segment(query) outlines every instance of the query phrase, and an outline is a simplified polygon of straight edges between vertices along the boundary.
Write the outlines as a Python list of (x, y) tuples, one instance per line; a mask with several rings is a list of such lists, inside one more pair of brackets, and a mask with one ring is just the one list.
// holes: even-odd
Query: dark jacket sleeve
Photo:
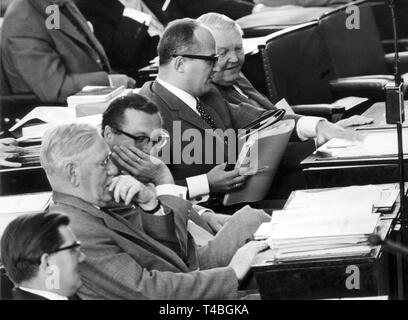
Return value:
[(247, 1), (237, 0), (178, 0), (179, 6), (184, 9), (185, 16), (189, 17), (196, 18), (205, 13), (211, 12), (215, 12), (223, 14), (235, 20), (241, 17), (251, 14), (254, 6), (254, 4)]
[[(142, 43), (150, 39), (147, 33), (147, 26), (123, 15), (124, 7), (118, 0), (98, 0), (97, 5), (94, 0), (77, 0), (77, 5), (83, 14), (93, 25), (95, 35), (101, 43), (105, 50), (110, 61), (112, 68), (119, 72), (123, 69), (136, 69), (143, 66), (147, 63), (146, 59), (139, 59), (143, 50), (147, 50)], [(152, 54), (152, 57), (148, 57), (147, 60), (151, 59), (156, 54)]]

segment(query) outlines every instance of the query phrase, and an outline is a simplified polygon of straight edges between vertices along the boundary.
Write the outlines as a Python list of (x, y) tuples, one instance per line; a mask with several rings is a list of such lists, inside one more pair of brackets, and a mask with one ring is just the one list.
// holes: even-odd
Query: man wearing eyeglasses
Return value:
[(8, 276), (16, 286), (13, 290), (13, 300), (67, 300), (75, 294), (82, 284), (79, 272), (79, 266), (85, 259), (85, 255), (81, 252), (79, 243), (69, 226), (70, 221), (68, 217), (57, 213), (29, 214), (20, 216), (8, 224), (1, 238), (1, 258)]
[[(159, 73), (156, 81), (145, 83), (139, 93), (148, 97), (157, 105), (163, 118), (163, 126), (171, 135), (170, 146), (174, 150), (178, 142), (172, 134), (176, 125), (180, 127), (181, 135), (190, 130), (198, 130), (204, 137), (211, 136), (217, 138), (216, 129), (237, 131), (263, 115), (267, 110), (263, 109), (246, 102), (235, 104), (227, 101), (212, 83), (215, 75), (221, 71), (221, 67), (217, 60), (215, 39), (207, 27), (197, 21), (189, 19), (180, 19), (169, 24), (160, 40), (158, 48), (160, 61)], [(239, 170), (225, 171), (226, 166), (220, 162), (215, 152), (211, 153), (209, 149), (204, 145), (199, 156), (199, 161), (192, 163), (183, 162), (183, 157), (180, 163), (172, 162), (169, 167), (177, 183), (182, 185), (184, 178), (191, 197), (212, 195), (214, 199), (220, 199), (220, 195), (242, 187), (247, 179), (239, 174)], [(290, 141), (302, 141), (316, 137), (316, 130), (320, 129), (317, 142), (321, 143), (335, 136), (340, 137), (350, 137), (354, 134), (340, 130), (326, 130), (324, 125), (318, 117), (310, 127), (315, 131), (309, 129), (301, 132), (295, 129)], [(230, 154), (235, 149), (224, 139), (224, 160), (231, 159)], [(301, 116), (297, 115), (286, 115), (284, 119), (294, 119), (296, 123), (300, 122)], [(187, 146), (191, 141), (181, 141), (181, 151)], [(208, 162), (209, 157), (212, 162)]]
[[(251, 241), (247, 243), (245, 237), (229, 246), (235, 250), (221, 252), (215, 248), (211, 251), (219, 254), (211, 259), (200, 259), (195, 242), (187, 229), (188, 220), (193, 220), (200, 224), (200, 218), (192, 207), (191, 203), (176, 196), (165, 194), (157, 196), (153, 185), (145, 184), (127, 175), (117, 176), (119, 171), (111, 157), (111, 153), (108, 146), (95, 128), (85, 124), (64, 124), (47, 131), (43, 138), (40, 155), (41, 162), (53, 190), (53, 203), (49, 210), (65, 214), (71, 219), (71, 227), (80, 241), (87, 258), (80, 268), (83, 285), (77, 293), (83, 299), (233, 299), (238, 297), (238, 285), (247, 276), (253, 257), (268, 246), (265, 242)], [(251, 235), (255, 232), (261, 222), (270, 221), (270, 217), (259, 210), (259, 216), (264, 218), (256, 224), (244, 224), (240, 227)]]

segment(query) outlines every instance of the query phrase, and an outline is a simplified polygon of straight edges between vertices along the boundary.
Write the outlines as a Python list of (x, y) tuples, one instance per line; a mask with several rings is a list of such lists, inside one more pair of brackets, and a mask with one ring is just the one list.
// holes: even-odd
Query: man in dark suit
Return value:
[(82, 284), (79, 273), (78, 267), (85, 259), (85, 255), (81, 252), (79, 243), (69, 226), (69, 218), (58, 213), (45, 213), (21, 215), (7, 225), (1, 239), (1, 257), (8, 276), (16, 286), (13, 290), (13, 300), (65, 300), (74, 295)]
[(1, 62), (11, 93), (34, 93), (41, 101), (64, 102), (67, 97), (78, 92), (86, 85), (93, 85), (134, 86), (134, 80), (122, 74), (111, 74), (111, 68), (103, 48), (92, 32), (85, 19), (71, 0), (66, 1), (38, 0), (16, 0), (11, 3), (7, 11), (2, 25), (1, 44)]
[[(53, 203), (50, 208), (50, 212), (60, 212), (70, 217), (73, 230), (80, 241), (88, 259), (79, 267), (84, 284), (77, 293), (81, 298), (92, 299), (223, 299), (236, 298), (238, 294), (238, 285), (248, 272), (253, 257), (261, 250), (266, 249), (266, 244), (253, 241), (246, 244), (242, 236), (240, 242), (232, 243), (222, 255), (218, 247), (204, 253), (207, 260), (203, 265), (191, 234), (187, 230), (188, 221), (191, 220), (205, 228), (203, 220), (192, 208), (191, 203), (176, 196), (163, 194), (157, 198), (154, 186), (146, 185), (127, 175), (117, 176), (119, 170), (111, 160), (111, 153), (108, 146), (94, 127), (82, 124), (70, 124), (56, 127), (45, 134), (41, 149), (41, 161), (53, 190)], [(251, 235), (255, 232), (261, 222), (270, 221), (270, 217), (258, 210), (253, 212), (259, 221), (249, 226), (239, 220), (240, 230)], [(233, 242), (233, 235), (229, 241)]]
[[(255, 4), (240, 0), (173, 0), (165, 7), (166, 0), (149, 0), (145, 1), (135, 0), (97, 0), (77, 0), (76, 4), (87, 19), (92, 23), (96, 36), (102, 44), (114, 69), (124, 71), (129, 75), (135, 77), (139, 69), (149, 64), (150, 60), (157, 56), (157, 44), (163, 28), (171, 21), (185, 17), (196, 18), (205, 12), (220, 12), (236, 19), (252, 13)], [(146, 26), (143, 21), (130, 18), (125, 12), (125, 6), (130, 10), (135, 10), (151, 16), (150, 26)], [(153, 26), (158, 30), (152, 30)]]
[[(233, 146), (236, 132), (261, 116), (266, 111), (246, 103), (238, 105), (228, 103), (211, 82), (213, 75), (220, 70), (217, 62), (215, 42), (209, 30), (194, 20), (190, 19), (182, 19), (170, 23), (163, 34), (158, 47), (159, 51), (160, 65), (157, 81), (146, 83), (141, 89), (140, 94), (148, 96), (157, 105), (163, 118), (164, 127), (170, 134), (171, 161), (169, 167), (178, 184), (187, 184), (191, 198), (200, 195), (222, 193), (242, 187), (245, 181), (245, 176), (241, 176), (238, 169), (231, 171), (225, 171), (225, 164), (218, 164), (228, 160), (236, 161), (236, 150)], [(346, 136), (345, 131), (317, 118), (314, 122), (313, 131), (295, 132), (292, 140), (305, 140), (316, 137), (320, 143), (334, 136)], [(205, 143), (191, 151), (188, 147), (192, 139), (192, 129), (200, 135), (203, 142), (214, 141), (214, 148)], [(222, 138), (213, 129), (220, 129), (231, 141)], [(295, 115), (286, 116), (297, 121), (303, 121), (301, 116)], [(193, 155), (188, 158), (188, 153), (184, 150), (189, 150)]]

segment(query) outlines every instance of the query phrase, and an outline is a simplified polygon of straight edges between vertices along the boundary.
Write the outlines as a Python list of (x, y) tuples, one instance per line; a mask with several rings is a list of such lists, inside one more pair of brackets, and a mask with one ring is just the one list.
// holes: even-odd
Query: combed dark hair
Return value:
[(124, 114), (127, 109), (132, 109), (144, 112), (151, 115), (154, 114), (159, 113), (157, 106), (150, 100), (148, 98), (138, 94), (129, 94), (131, 95), (124, 96), (117, 99), (112, 102), (103, 114), (102, 121), (102, 134), (107, 124), (108, 125), (120, 129), (121, 129), (123, 122)]
[(38, 272), (41, 261), (41, 256), (45, 253), (58, 249), (64, 242), (58, 230), (60, 226), (65, 226), (69, 225), (69, 219), (67, 216), (57, 213), (42, 212), (37, 214), (27, 214), (18, 217), (8, 224), (1, 239), (1, 259), (9, 277), (15, 285), (35, 277)]
[(198, 45), (194, 35), (195, 30), (200, 27), (200, 23), (193, 19), (187, 18), (175, 20), (169, 23), (164, 32), (159, 42), (158, 47), (159, 62), (161, 66), (166, 64), (172, 59), (172, 55), (177, 54), (181, 54), (194, 53)]

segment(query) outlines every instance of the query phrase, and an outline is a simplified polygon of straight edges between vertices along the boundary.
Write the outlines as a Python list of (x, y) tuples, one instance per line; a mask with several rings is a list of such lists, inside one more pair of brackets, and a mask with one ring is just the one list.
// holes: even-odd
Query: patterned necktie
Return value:
[(198, 98), (196, 98), (197, 103), (196, 107), (202, 119), (214, 130), (218, 129), (214, 121), (211, 117), (207, 112), (202, 104)]
[[(198, 112), (199, 112), (202, 119), (214, 130), (218, 129), (214, 121), (204, 108), (206, 107), (203, 106), (198, 98), (196, 98), (197, 103), (196, 107)], [(215, 134), (221, 138), (222, 141), (223, 139), (224, 144), (228, 146), (229, 145), (228, 141), (228, 137), (224, 135), (220, 135), (219, 132), (215, 131), (214, 134)]]

